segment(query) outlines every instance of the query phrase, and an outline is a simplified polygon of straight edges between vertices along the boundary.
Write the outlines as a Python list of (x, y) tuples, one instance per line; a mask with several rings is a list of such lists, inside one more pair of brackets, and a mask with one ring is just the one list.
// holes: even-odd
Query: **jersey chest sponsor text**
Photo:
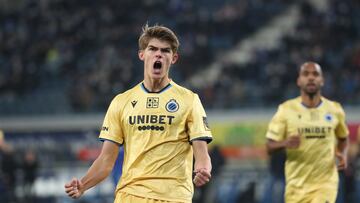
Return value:
[(130, 115), (128, 121), (130, 125), (135, 125), (135, 124), (139, 125), (144, 124), (167, 124), (171, 125), (173, 123), (175, 116), (165, 115)]
[(315, 139), (313, 138), (321, 139), (326, 138), (326, 135), (330, 135), (333, 130), (333, 128), (328, 126), (320, 126), (316, 127), (304, 127), (298, 128), (298, 133), (308, 139)]

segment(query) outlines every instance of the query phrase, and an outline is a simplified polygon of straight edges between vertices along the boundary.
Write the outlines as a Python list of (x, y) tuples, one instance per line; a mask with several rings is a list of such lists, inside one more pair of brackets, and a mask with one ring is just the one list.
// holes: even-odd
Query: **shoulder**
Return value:
[(343, 114), (344, 112), (343, 108), (341, 104), (339, 102), (328, 99), (324, 97), (322, 97), (322, 99), (328, 108), (334, 110), (336, 114), (337, 113)]
[(174, 89), (176, 92), (177, 93), (184, 96), (193, 97), (193, 98), (199, 95), (197, 95), (197, 94), (185, 87), (179, 85), (172, 81), (171, 83), (174, 88)]
[(290, 99), (285, 101), (279, 105), (279, 109), (283, 110), (286, 109), (284, 110), (288, 109), (292, 109), (299, 105), (301, 102), (301, 98), (299, 97), (295, 97), (297, 98)]
[(322, 97), (322, 100), (329, 105), (333, 107), (335, 107), (340, 108), (338, 107), (342, 108), (341, 104), (339, 102), (325, 98), (326, 97)]
[(116, 103), (119, 104), (123, 102), (128, 100), (132, 95), (136, 94), (136, 93), (140, 87), (139, 88), (139, 84), (138, 84), (133, 87), (125, 91), (126, 92), (119, 93), (112, 99), (112, 103)]

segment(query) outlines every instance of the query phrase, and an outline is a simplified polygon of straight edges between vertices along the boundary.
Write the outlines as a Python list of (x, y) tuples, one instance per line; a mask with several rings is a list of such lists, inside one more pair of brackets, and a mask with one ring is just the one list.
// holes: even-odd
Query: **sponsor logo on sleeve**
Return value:
[(101, 131), (107, 131), (105, 132), (109, 131), (109, 127), (105, 126), (102, 126)]
[(206, 130), (210, 130), (210, 128), (208, 122), (207, 117), (203, 117), (203, 122), (205, 129)]

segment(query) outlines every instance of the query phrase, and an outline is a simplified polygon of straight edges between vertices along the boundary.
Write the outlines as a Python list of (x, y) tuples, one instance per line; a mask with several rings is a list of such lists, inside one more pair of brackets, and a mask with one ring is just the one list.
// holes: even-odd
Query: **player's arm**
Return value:
[(295, 149), (299, 147), (300, 145), (300, 136), (298, 135), (294, 135), (286, 136), (287, 131), (286, 133), (287, 125), (286, 118), (289, 114), (285, 112), (285, 109), (283, 105), (280, 105), (276, 113), (270, 121), (266, 135), (267, 140), (266, 145), (266, 146), (268, 153), (271, 153), (278, 150), (282, 150), (287, 148), (291, 149)]
[(348, 161), (347, 160), (348, 156), (349, 138), (348, 140), (349, 131), (347, 125), (345, 121), (345, 113), (340, 103), (335, 103), (338, 108), (338, 114), (337, 114), (339, 122), (335, 130), (335, 132), (337, 139), (336, 155), (338, 162), (337, 166), (339, 170), (342, 170), (347, 168)]
[(338, 170), (342, 170), (346, 169), (348, 164), (347, 161), (349, 141), (348, 137), (344, 137), (346, 138), (339, 138), (337, 139), (337, 143), (336, 156), (338, 160), (338, 166), (337, 164)]
[(192, 144), (194, 155), (195, 160), (194, 169), (195, 176), (193, 182), (194, 180), (195, 185), (199, 187), (205, 184), (210, 181), (212, 168), (211, 161), (210, 157), (208, 153), (207, 142), (202, 140), (193, 140)]
[(278, 150), (287, 149), (285, 148), (291, 149), (295, 149), (299, 147), (300, 145), (300, 136), (298, 135), (292, 135), (294, 136), (290, 136), (286, 139), (281, 141), (276, 141), (268, 138), (267, 141), (266, 146), (268, 153), (271, 153)]
[(84, 177), (80, 180), (75, 178), (66, 184), (65, 185), (65, 191), (67, 195), (75, 199), (80, 198), (85, 191), (99, 183), (103, 180), (110, 174), (112, 170), (118, 154), (119, 147), (116, 143), (109, 141), (104, 141), (100, 155), (97, 158), (89, 169)]

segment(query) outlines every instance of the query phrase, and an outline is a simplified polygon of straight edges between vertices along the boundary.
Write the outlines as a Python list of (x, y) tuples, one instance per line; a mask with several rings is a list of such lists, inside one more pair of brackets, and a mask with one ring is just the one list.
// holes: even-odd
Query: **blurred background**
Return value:
[(299, 94), (296, 84), (297, 68), (305, 61), (314, 60), (322, 66), (326, 82), (322, 92), (325, 97), (341, 102), (345, 109), (350, 130), (351, 145), (349, 158), (350, 168), (342, 174), (338, 203), (351, 203), (360, 202), (359, 155), (358, 151), (360, 115), (360, 2), (356, 0), (189, 0), (84, 0), (0, 0), (0, 127), (4, 132), (4, 136), (0, 136), (0, 202), (37, 202), (41, 203), (96, 202), (109, 203), (113, 201), (114, 184), (110, 178), (86, 194), (82, 200), (74, 201), (66, 197), (63, 188), (64, 183), (74, 177), (81, 177), (98, 154), (101, 144), (97, 139), (102, 120), (112, 97), (142, 81), (143, 75), (143, 66), (137, 55), (137, 41), (143, 25), (147, 22), (151, 25), (156, 23), (170, 27), (176, 32), (180, 40), (180, 60), (170, 71), (174, 81), (198, 93), (207, 112), (215, 141), (209, 146), (214, 167), (212, 184), (203, 189), (195, 189), (194, 202), (203, 203), (281, 203), (283, 155), (270, 157), (266, 154), (264, 144), (267, 124), (276, 110), (278, 104)]

